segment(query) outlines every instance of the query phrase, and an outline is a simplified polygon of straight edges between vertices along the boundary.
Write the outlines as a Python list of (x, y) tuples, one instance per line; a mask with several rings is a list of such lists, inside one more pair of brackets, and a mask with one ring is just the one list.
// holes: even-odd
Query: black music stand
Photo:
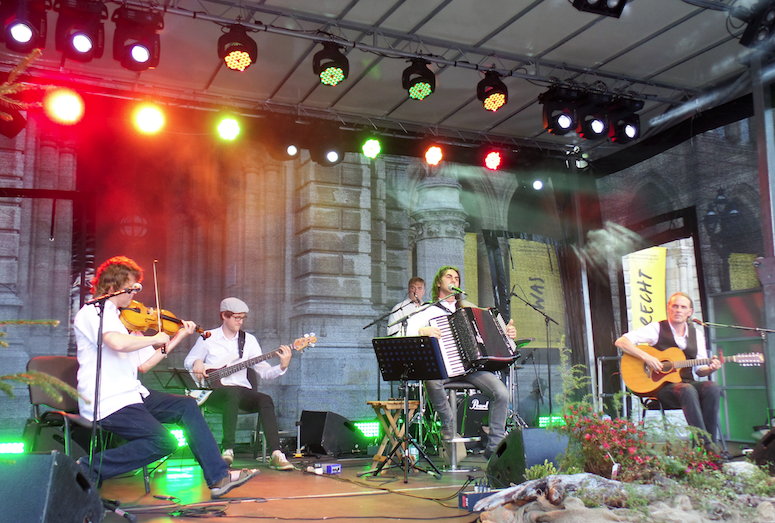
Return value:
[(193, 378), (187, 369), (181, 368), (170, 367), (166, 370), (155, 370), (153, 371), (161, 385), (164, 389), (209, 390), (209, 387), (198, 384)]
[[(410, 435), (409, 402), (407, 386), (407, 380), (434, 380), (446, 378), (440, 349), (437, 339), (425, 336), (418, 337), (398, 337), (374, 338), (372, 342), (383, 380), (388, 381), (400, 380), (400, 387), (404, 395), (404, 433), (401, 441), (396, 444), (383, 462), (379, 464), (371, 475), (377, 476), (399, 448), (403, 447), (404, 453), (404, 482), (408, 483), (409, 460), (408, 455), (409, 445), (413, 446), (428, 463), (434, 472), (437, 479), (441, 479), (441, 473), (425, 452)], [(432, 472), (413, 465), (417, 469), (427, 473)]]

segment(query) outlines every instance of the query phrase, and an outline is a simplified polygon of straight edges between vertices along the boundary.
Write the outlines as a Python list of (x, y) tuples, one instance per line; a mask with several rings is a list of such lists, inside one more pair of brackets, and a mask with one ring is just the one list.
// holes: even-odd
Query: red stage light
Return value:
[(427, 163), (431, 165), (438, 165), (442, 159), (443, 155), (441, 147), (436, 146), (432, 146), (426, 151), (425, 158)]
[(46, 115), (53, 121), (65, 125), (71, 125), (80, 121), (84, 113), (84, 104), (82, 99), (78, 93), (70, 89), (64, 88), (59, 88), (48, 92), (44, 98), (44, 110)]
[(496, 151), (490, 151), (485, 157), (484, 162), (485, 166), (489, 169), (494, 171), (498, 169), (502, 162), (502, 158), (500, 152)]
[(164, 123), (164, 117), (159, 108), (151, 104), (145, 104), (139, 108), (135, 114), (135, 123), (139, 130), (144, 133), (154, 133), (160, 130)]

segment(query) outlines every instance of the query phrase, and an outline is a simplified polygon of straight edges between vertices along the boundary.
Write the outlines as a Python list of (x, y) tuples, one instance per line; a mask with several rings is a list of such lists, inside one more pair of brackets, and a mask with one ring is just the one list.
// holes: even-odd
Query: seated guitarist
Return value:
[[(280, 449), (280, 442), (273, 400), (270, 396), (254, 390), (247, 377), (247, 369), (243, 369), (222, 379), (221, 386), (214, 390), (207, 400), (208, 404), (218, 406), (222, 411), (223, 418), (222, 457), (230, 465), (235, 457), (233, 451), (239, 409), (259, 413), (267, 443), (272, 452), (270, 467), (279, 470), (293, 470), (294, 468)], [(261, 348), (255, 336), (240, 330), (249, 311), (247, 304), (238, 298), (231, 297), (223, 300), (220, 305), (222, 324), (220, 328), (211, 331), (211, 336), (205, 340), (200, 337), (185, 359), (184, 365), (200, 381), (206, 374), (205, 365), (217, 364), (216, 369), (239, 360), (246, 360), (262, 355)], [(272, 380), (286, 373), (293, 352), (289, 346), (281, 346), (278, 350), (281, 364), (275, 367), (265, 361), (255, 364), (253, 368), (263, 380)]]
[[(660, 322), (654, 322), (625, 334), (615, 341), (615, 345), (626, 353), (642, 360), (654, 372), (662, 372), (662, 364), (659, 359), (638, 348), (637, 344), (647, 344), (661, 351), (675, 346), (683, 351), (687, 359), (703, 359), (708, 358), (703, 329), (697, 329), (690, 323), (693, 312), (693, 303), (689, 296), (682, 292), (677, 292), (670, 297), (667, 304), (667, 319)], [(710, 365), (696, 367), (693, 372), (691, 368), (684, 368), (679, 371), (683, 382), (665, 384), (658, 391), (656, 396), (665, 408), (682, 408), (688, 424), (703, 430), (710, 434), (713, 444), (717, 440), (720, 397), (720, 386), (711, 380), (699, 381), (694, 377), (707, 377), (721, 367), (721, 361), (714, 356)]]

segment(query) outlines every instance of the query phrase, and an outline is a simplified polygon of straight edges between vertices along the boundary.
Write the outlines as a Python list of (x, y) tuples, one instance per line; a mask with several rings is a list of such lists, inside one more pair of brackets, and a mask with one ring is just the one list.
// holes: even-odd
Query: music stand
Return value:
[[(409, 460), (408, 455), (409, 445), (412, 445), (429, 464), (435, 473), (437, 479), (441, 479), (441, 473), (425, 452), (409, 433), (409, 402), (407, 386), (407, 380), (435, 380), (447, 378), (438, 342), (435, 338), (424, 336), (419, 337), (399, 337), (374, 338), (372, 342), (383, 380), (388, 381), (400, 381), (400, 387), (404, 394), (404, 433), (401, 441), (397, 442), (384, 461), (379, 464), (372, 474), (376, 477), (401, 446), (404, 451), (404, 482), (408, 483)], [(412, 465), (424, 472), (431, 472)]]

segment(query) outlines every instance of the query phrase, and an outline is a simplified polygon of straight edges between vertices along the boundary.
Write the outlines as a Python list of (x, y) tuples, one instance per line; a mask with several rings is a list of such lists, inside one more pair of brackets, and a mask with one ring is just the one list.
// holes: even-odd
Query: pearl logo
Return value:
[(473, 398), (471, 402), (470, 410), (476, 410), (487, 411), (489, 408), (489, 400), (483, 403), (480, 403), (479, 398)]

